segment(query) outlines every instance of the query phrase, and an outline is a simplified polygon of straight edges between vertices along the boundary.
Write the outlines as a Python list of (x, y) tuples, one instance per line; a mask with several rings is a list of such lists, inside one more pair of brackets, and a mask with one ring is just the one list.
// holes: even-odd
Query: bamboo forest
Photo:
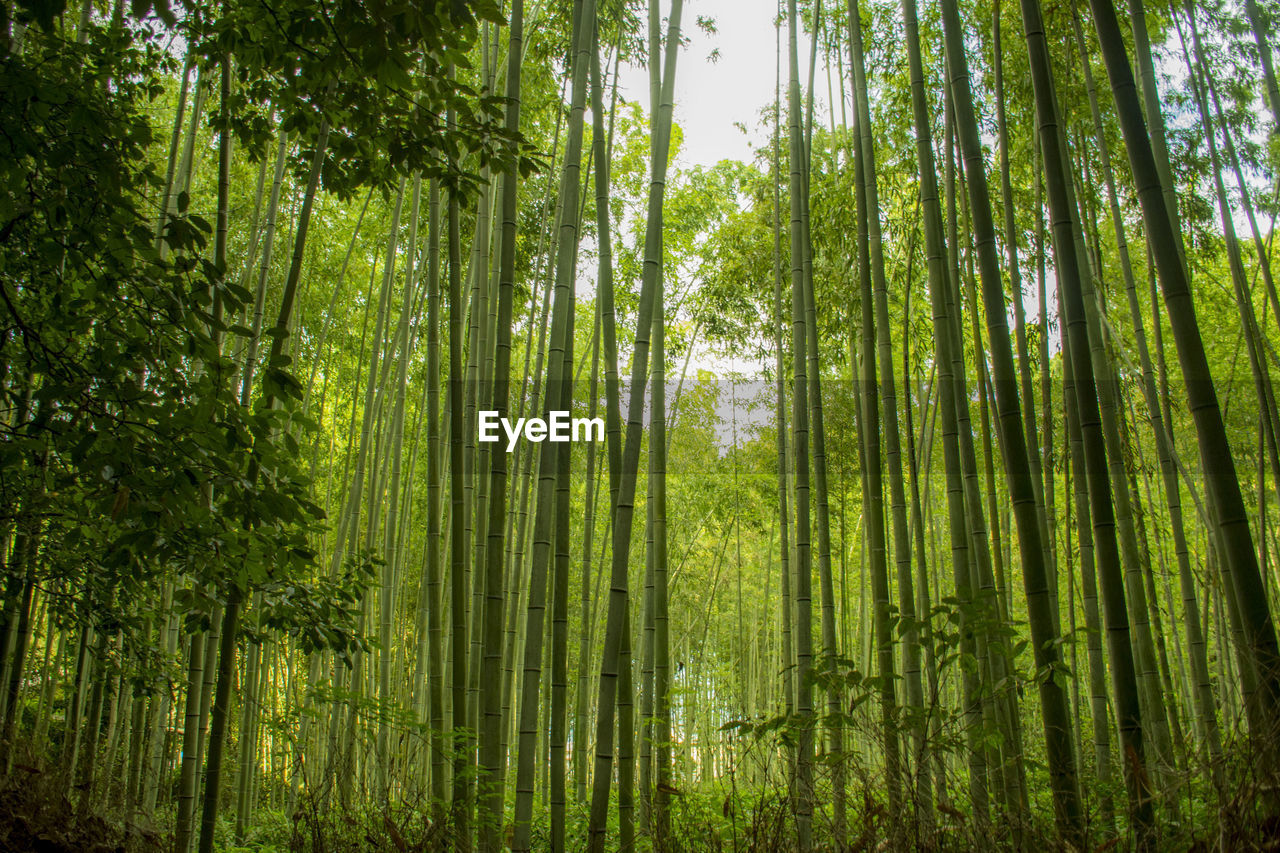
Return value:
[(1280, 844), (1280, 293), (1271, 259), (1280, 198), (1276, 0), (52, 0), (0, 0), (0, 851), (113, 853), (507, 851), (1276, 851)]

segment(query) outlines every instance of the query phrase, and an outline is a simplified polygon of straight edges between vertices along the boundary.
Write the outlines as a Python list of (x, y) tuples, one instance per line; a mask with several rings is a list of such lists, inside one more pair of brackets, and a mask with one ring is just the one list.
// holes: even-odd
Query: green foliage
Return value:
[[(6, 126), (0, 154), (0, 293), (3, 297), (4, 439), (0, 446), (0, 519), (43, 533), (39, 583), (75, 595), (54, 599), (60, 619), (87, 619), (144, 647), (151, 640), (133, 635), (151, 606), (147, 589), (176, 569), (200, 581), (180, 599), (195, 629), (231, 586), (281, 591), (280, 602), (330, 597), (330, 590), (302, 591), (312, 563), (307, 538), (323, 516), (296, 461), (296, 441), (284, 427), (304, 428), (305, 420), (291, 416), (301, 389), (283, 361), (266, 367), (264, 383), (284, 405), (263, 410), (239, 405), (235, 365), (222, 342), (228, 327), (221, 317), (239, 312), (251, 298), (205, 259), (211, 226), (189, 208), (185, 192), (156, 239), (151, 198), (162, 183), (146, 156), (155, 139), (144, 108), (163, 93), (162, 78), (175, 67), (151, 39), (116, 30), (79, 45), (31, 34), (22, 52), (0, 63), (0, 111)], [(251, 465), (263, 473), (253, 480), (245, 477)], [(9, 585), (19, 567), (7, 566)]]
[[(489, 299), (475, 265), (498, 263), (476, 201), (484, 191), (492, 229), (500, 228), (496, 174), (519, 171), (512, 360), (526, 410), (544, 386), (534, 373), (541, 304), (563, 227), (557, 216), (574, 3), (528, 3), (519, 134), (504, 130), (505, 21), (495, 0), (216, 2), (137, 0), (107, 10), (48, 0), (0, 2), (0, 650), (20, 661), (0, 694), (18, 693), (17, 731), (51, 754), (138, 718), (151, 740), (114, 747), (161, 755), (161, 823), (182, 793), (178, 743), (186, 663), (167, 646), (219, 627), (230, 600), (247, 608), (232, 650), (227, 774), (244, 772), (236, 747), (245, 746), (260, 803), (246, 834), (220, 815), (216, 843), (230, 850), (436, 849), (451, 843), (444, 806), (423, 793), (429, 754), (474, 776), (475, 732), (450, 708), (437, 732), (417, 685), (370, 693), (368, 675), (383, 661), (428, 678), (426, 619), (476, 619), (441, 606), (421, 564), (444, 547), (425, 530), (449, 518), (427, 495), (466, 476), (466, 510), (480, 510), (485, 456), (468, 448), (461, 471), (450, 471), (426, 436), (458, 421), (429, 422), (427, 381), (471, 378), (430, 372), (424, 305), (448, 278), (448, 247), (428, 250), (426, 200), (412, 244), (408, 195), (392, 197), (415, 178), (458, 200), (464, 298)], [(881, 767), (884, 739), (928, 732), (914, 770), (941, 753), (937, 782), (956, 796), (970, 781), (958, 758), (973, 746), (1003, 756), (1014, 746), (997, 719), (961, 706), (965, 676), (978, 676), (974, 705), (1008, 697), (1021, 720), (1035, 843), (1055, 841), (1046, 754), (1030, 698), (1046, 680), (1085, 693), (1085, 627), (1058, 632), (1059, 663), (1037, 671), (1029, 642), (1015, 535), (1003, 518), (1005, 459), (991, 446), (995, 519), (1008, 550), (998, 588), (951, 596), (942, 444), (911, 104), (897, 2), (862, 3), (895, 372), (909, 385), (921, 505), (919, 581), (934, 603), (911, 620), (891, 606), (886, 627), (895, 647), (919, 633), (935, 680), (922, 708), (903, 703), (896, 677), (877, 674), (856, 386), (861, 315), (852, 133), (836, 108), (814, 115), (807, 174), (837, 616), (839, 653), (815, 660), (804, 687), (837, 697), (813, 716), (786, 712), (781, 684), (797, 663), (783, 660), (777, 443), (773, 411), (774, 274), (784, 279), (783, 334), (790, 329), (787, 170), (762, 146), (754, 163), (687, 164), (674, 127), (662, 220), (668, 387), (667, 529), (673, 734), (672, 850), (784, 850), (793, 830), (787, 772), (801, 735), (843, 729), (846, 748), (818, 748), (819, 791), (844, 772), (859, 849), (873, 849), (893, 833)], [(1256, 397), (1215, 203), (1205, 136), (1177, 63), (1172, 4), (1152, 3), (1147, 24), (1169, 55), (1159, 64), (1197, 309), (1233, 448), (1245, 459), (1239, 482), (1271, 513)], [(610, 160), (620, 364), (624, 371), (636, 320), (651, 159), (651, 118), (620, 89)], [(1271, 183), (1280, 148), (1260, 104), (1248, 29), (1229, 4), (1201, 3), (1209, 58), (1260, 214), (1275, 213)], [(1017, 256), (1028, 293), (1041, 272), (1055, 289), (1052, 247), (1039, 240), (1039, 147), (1018, 8), (1003, 3), (1005, 79)], [(1046, 9), (1059, 89), (1099, 291), (1114, 312), (1120, 273), (1075, 45), (1067, 39), (1071, 6)], [(569, 690), (596, 681), (611, 536), (606, 470), (596, 469), (592, 574), (576, 574), (586, 528), (585, 454), (575, 453), (570, 481), (570, 568), (568, 635), (597, 657), (562, 661)], [(1048, 417), (1062, 621), (1078, 614), (1079, 548), (1063, 422), (1061, 338), (1052, 297), (1047, 325), (1030, 318), (1029, 345), (1048, 348)], [(1222, 810), (1190, 736), (1160, 780), (1184, 812), (1168, 836), (1191, 844), (1202, 827), (1221, 822), (1224, 838), (1254, 843), (1268, 826)], [(1228, 615), (1202, 605), (1228, 742), (1226, 771), (1241, 803), (1259, 799), (1246, 742), (1231, 737), (1236, 659)], [(596, 316), (594, 187), (585, 186), (574, 325), (575, 380), (584, 389)], [(990, 1), (964, 1), (982, 141), (995, 138)], [(601, 2), (599, 36), (607, 86), (614, 56), (647, 62), (642, 3)], [(926, 4), (922, 26), (926, 96), (939, 146), (946, 140), (942, 38), (936, 4)], [(940, 801), (941, 815), (909, 827), (918, 847), (987, 843), (970, 812)], [(1200, 498), (1199, 448), (1170, 350), (1172, 431), (1192, 503)], [(1104, 117), (1139, 281), (1148, 273), (1118, 130)], [(630, 556), (632, 654), (643, 662), (645, 537), (633, 536)], [(844, 3), (823, 2), (819, 61), (844, 74)], [(1140, 401), (1133, 331), (1111, 316), (1122, 399)], [(1210, 537), (1196, 527), (1190, 546), (1195, 581), (1206, 597), (1222, 593)], [(1172, 586), (1159, 561), (1170, 545), (1164, 508), (1146, 498), (1155, 590)], [(1160, 473), (1141, 452), (1153, 419), (1136, 404), (1125, 432), (1138, 481)], [(969, 331), (985, 309), (963, 301), (965, 377), (975, 402), (982, 352)], [(512, 531), (534, 515), (515, 501), (538, 468), (522, 450), (507, 485)], [(350, 799), (372, 766), (388, 769), (405, 797)], [(272, 256), (262, 245), (276, 149), (284, 161)], [(957, 184), (956, 269), (970, 268), (965, 185)], [(408, 757), (363, 750), (366, 732), (386, 724)], [(569, 803), (568, 850), (587, 845), (586, 804)], [(1085, 778), (1092, 707), (1073, 702)], [(1261, 288), (1252, 297), (1272, 367), (1270, 305)], [(315, 748), (328, 760), (293, 788), (297, 756)], [(1086, 793), (1099, 826), (1098, 800), (1126, 796), (1116, 779)], [(523, 585), (526, 566), (510, 531), (508, 577)], [(390, 601), (385, 640), (370, 641), (371, 614)], [(534, 844), (550, 843), (552, 814), (535, 810)], [(451, 578), (474, 571), (480, 543), (466, 542), (467, 565), (444, 565)], [(464, 356), (492, 329), (469, 316)], [(357, 770), (326, 753), (350, 736)], [(232, 142), (227, 182), (214, 167), (223, 136)], [(387, 467), (404, 468), (391, 519)], [(25, 668), (12, 615), (29, 620)], [(305, 189), (323, 135), (318, 196)], [(1171, 627), (1179, 615), (1172, 597), (1152, 602)], [(303, 199), (314, 203), (306, 241), (297, 236)], [(568, 751), (590, 755), (587, 733), (572, 730)], [(732, 376), (707, 369), (707, 354), (732, 360)], [(1172, 648), (1174, 694), (1182, 687), (1181, 649)], [(442, 304), (441, 329), (470, 309)], [(1250, 283), (1262, 276), (1250, 245), (1244, 261)], [(899, 693), (886, 718), (876, 714), (883, 691)], [(831, 826), (833, 806), (819, 802), (816, 825)], [(81, 639), (90, 681), (75, 681)], [(994, 679), (989, 655), (1003, 657), (1008, 675)], [(291, 310), (276, 313), (292, 271)], [(487, 391), (484, 381), (468, 387), (468, 407)], [(404, 358), (407, 388), (389, 385)], [(1142, 316), (1159, 309), (1139, 287)], [(528, 603), (508, 592), (521, 624)], [(575, 416), (591, 403), (575, 392)]]
[(492, 93), (482, 93), (449, 70), (468, 67), (467, 49), (476, 37), (479, 24), (502, 22), (498, 6), (490, 0), (407, 4), (346, 2), (319, 7), (309, 2), (273, 3), (267, 15), (260, 4), (240, 2), (209, 8), (194, 4), (183, 24), (197, 52), (211, 62), (231, 54), (239, 87), (229, 116), (238, 141), (260, 158), (276, 131), (313, 139), (322, 119), (329, 123), (330, 133), (323, 171), (324, 187), (346, 199), (363, 186), (393, 187), (396, 176), (415, 171), (473, 193), (477, 171), (461, 164), (476, 158), (478, 167), (502, 170), (520, 156), (526, 171), (532, 167), (530, 152), (501, 127), (502, 99)]

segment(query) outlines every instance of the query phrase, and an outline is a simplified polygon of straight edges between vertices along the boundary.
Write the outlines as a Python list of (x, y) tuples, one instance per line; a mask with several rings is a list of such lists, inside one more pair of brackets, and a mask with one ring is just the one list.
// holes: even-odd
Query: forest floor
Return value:
[(17, 764), (6, 778), (0, 779), (0, 851), (39, 853), (159, 853), (168, 849), (165, 837), (155, 830), (100, 811), (97, 804), (78, 790), (69, 791), (57, 775), (30, 765)]
[[(82, 789), (67, 790), (57, 774), (19, 763), (0, 783), (0, 851), (19, 853), (162, 853), (172, 850), (172, 833), (103, 809), (101, 797), (87, 797)], [(304, 799), (291, 817), (270, 809), (260, 811), (246, 838), (233, 842), (229, 823), (222, 820), (215, 849), (229, 853), (307, 853), (424, 853), (453, 849), (420, 807), (319, 806)], [(767, 790), (723, 796), (718, 784), (680, 794), (672, 813), (672, 853), (769, 853), (795, 850), (784, 794)], [(860, 797), (851, 791), (848, 843), (839, 847), (824, 839), (830, 827), (815, 819), (815, 852), (823, 853), (879, 853), (896, 850), (959, 851), (1033, 850), (1043, 853), (1080, 850), (1054, 835), (1050, 824), (1027, 827), (1019, 844), (1004, 829), (977, 833), (960, 812), (944, 807), (930, 831), (918, 826), (897, 826), (898, 838), (892, 841), (884, 808), (866, 791)], [(1163, 822), (1157, 833), (1157, 850), (1194, 852), (1280, 851), (1280, 818), (1264, 816), (1257, 807), (1267, 794), (1256, 785), (1244, 785), (1216, 811), (1216, 826), (1200, 820), (1195, 828)], [(585, 849), (586, 807), (569, 810), (568, 849)], [(1094, 839), (1083, 849), (1100, 853), (1134, 849), (1132, 836), (1123, 833), (1108, 839)], [(535, 817), (534, 848), (544, 850), (547, 839), (545, 809)]]

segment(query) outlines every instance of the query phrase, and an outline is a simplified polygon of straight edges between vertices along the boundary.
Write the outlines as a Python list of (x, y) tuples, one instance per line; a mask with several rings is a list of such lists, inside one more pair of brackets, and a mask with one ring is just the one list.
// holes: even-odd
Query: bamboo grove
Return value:
[[(1280, 603), (1280, 414), (1275, 387), (1280, 300), (1271, 265), (1280, 163), (1272, 1), (761, 0), (732, 7), (772, 41), (774, 82), (750, 128), (751, 159), (689, 163), (678, 95), (703, 59), (685, 45), (715, 39), (716, 21), (684, 0), (179, 1), (0, 0), (0, 849), (21, 850), (467, 850), (1272, 849), (1280, 811), (1280, 654), (1273, 615)], [(485, 418), (525, 420), (559, 412), (604, 425), (598, 441), (483, 440)]]

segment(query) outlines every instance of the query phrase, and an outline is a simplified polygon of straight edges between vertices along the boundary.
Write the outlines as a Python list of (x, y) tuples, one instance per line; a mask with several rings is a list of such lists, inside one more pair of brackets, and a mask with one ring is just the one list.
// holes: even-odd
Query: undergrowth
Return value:
[[(230, 820), (221, 820), (217, 831), (217, 849), (229, 853), (429, 853), (459, 849), (443, 806), (423, 798), (379, 804), (359, 800), (344, 806), (332, 792), (320, 791), (300, 797), (291, 815), (277, 809), (259, 809), (245, 837), (235, 840)], [(1015, 829), (1003, 818), (998, 824), (976, 825), (967, 809), (942, 801), (929, 820), (912, 803), (905, 806), (914, 818), (892, 824), (885, 804), (882, 779), (853, 772), (847, 780), (846, 842), (837, 846), (829, 788), (821, 792), (813, 823), (814, 850), (818, 853), (878, 853), (882, 851), (975, 851), (1030, 850), (1042, 853), (1083, 849), (1067, 843), (1056, 831), (1047, 792), (1031, 790), (1031, 821)], [(172, 810), (164, 811), (157, 825), (146, 817), (113, 812), (82, 789), (67, 787), (58, 773), (20, 763), (0, 780), (0, 851), (43, 853), (164, 853), (172, 849)], [(670, 794), (670, 853), (787, 853), (796, 849), (790, 797), (785, 780), (755, 777), (749, 785), (742, 774), (732, 773)], [(1207, 796), (1203, 776), (1187, 775), (1158, 808), (1157, 846), (1160, 851), (1260, 851), (1280, 851), (1280, 789), (1273, 781), (1256, 778), (1244, 756), (1237, 756), (1227, 769), (1231, 785), (1219, 797)], [(1104, 792), (1094, 787), (1089, 791), (1088, 842), (1084, 849), (1096, 853), (1131, 850), (1135, 844), (1121, 812), (1108, 819), (1097, 808)], [(588, 804), (571, 801), (567, 810), (566, 849), (572, 852), (586, 849)], [(532, 837), (535, 851), (549, 848), (549, 811), (540, 800), (535, 809)], [(637, 850), (650, 850), (639, 802), (636, 815)], [(610, 817), (610, 850), (618, 834), (615, 800)], [(965, 780), (956, 778), (950, 794), (958, 796)], [(1123, 790), (1111, 791), (1117, 805), (1125, 802)], [(824, 773), (819, 788), (830, 780)]]

